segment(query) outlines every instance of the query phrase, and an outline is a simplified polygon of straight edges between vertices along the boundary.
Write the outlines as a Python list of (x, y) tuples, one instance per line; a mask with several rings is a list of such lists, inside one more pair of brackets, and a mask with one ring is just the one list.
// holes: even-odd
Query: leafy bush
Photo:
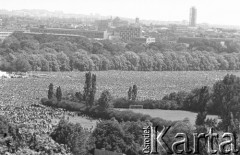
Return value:
[(110, 92), (108, 90), (104, 90), (101, 95), (98, 101), (98, 105), (100, 106), (104, 109), (110, 108), (109, 107), (109, 105), (112, 98)]
[(81, 127), (79, 123), (76, 124), (70, 123), (64, 120), (61, 120), (58, 125), (56, 129), (52, 132), (50, 136), (57, 142), (61, 144), (64, 144), (68, 146), (73, 154), (77, 155), (86, 153), (85, 146), (84, 146), (86, 138), (86, 132), (84, 132), (82, 127)]
[(121, 152), (126, 154), (133, 155), (139, 155), (143, 154), (141, 146), (143, 145), (142, 127), (147, 126), (147, 123), (138, 121), (139, 122), (124, 122), (120, 123), (116, 120), (113, 117), (113, 119), (101, 122), (97, 125), (90, 138), (90, 139), (94, 139), (94, 147), (98, 149), (106, 148), (104, 149), (116, 152), (114, 151), (121, 153)]

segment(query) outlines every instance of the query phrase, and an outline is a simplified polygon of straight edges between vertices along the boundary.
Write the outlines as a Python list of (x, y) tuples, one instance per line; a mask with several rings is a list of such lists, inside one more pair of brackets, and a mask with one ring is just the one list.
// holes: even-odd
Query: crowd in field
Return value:
[[(70, 117), (78, 117), (78, 114), (74, 112), (70, 112), (63, 109), (54, 109), (49, 107), (39, 106), (33, 106), (29, 105), (16, 107), (14, 106), (9, 105), (5, 106), (1, 106), (0, 109), (0, 113), (8, 118), (9, 118), (9, 122), (17, 125), (21, 125), (23, 130), (27, 128), (31, 133), (35, 132), (39, 134), (44, 134), (51, 133), (57, 125), (59, 121), (59, 120), (64, 119), (69, 120)], [(90, 129), (86, 128), (83, 129), (90, 131), (93, 129), (93, 125)]]
[[(60, 144), (56, 143), (50, 136), (50, 135), (58, 125), (59, 121), (62, 119), (67, 120), (79, 117), (77, 113), (73, 112), (70, 112), (60, 108), (56, 109), (37, 104), (29, 105), (30, 104), (22, 105), (15, 105), (11, 104), (7, 105), (0, 104), (0, 114), (7, 118), (9, 123), (13, 124), (18, 126), (18, 130), (20, 134), (23, 141), (27, 142), (31, 142), (31, 139), (35, 137), (36, 144), (35, 151), (38, 150), (38, 151), (47, 153), (48, 151), (60, 152), (60, 154), (66, 154), (64, 155), (70, 154), (67, 146)], [(83, 127), (84, 131), (92, 132), (94, 128), (93, 126), (90, 128)], [(6, 147), (4, 150), (4, 146), (0, 145), (0, 153), (6, 152)], [(26, 149), (22, 150), (19, 150), (23, 154), (22, 152), (26, 151)], [(29, 149), (28, 152), (34, 151)], [(80, 116), (83, 117), (85, 116)]]

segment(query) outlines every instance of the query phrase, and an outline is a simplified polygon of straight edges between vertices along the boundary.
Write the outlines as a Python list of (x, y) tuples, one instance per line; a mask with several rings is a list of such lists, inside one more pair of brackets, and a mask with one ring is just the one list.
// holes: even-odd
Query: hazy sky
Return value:
[(189, 20), (189, 10), (191, 6), (195, 6), (197, 9), (197, 22), (200, 23), (206, 22), (212, 24), (235, 25), (240, 25), (240, 0), (0, 0), (0, 9), (14, 10), (19, 9), (45, 9), (51, 11), (60, 10), (66, 13), (78, 13), (83, 14), (98, 13), (102, 15), (110, 15), (124, 17), (128, 17), (132, 18), (139, 17), (141, 21), (141, 19), (150, 19), (162, 21), (174, 21)]

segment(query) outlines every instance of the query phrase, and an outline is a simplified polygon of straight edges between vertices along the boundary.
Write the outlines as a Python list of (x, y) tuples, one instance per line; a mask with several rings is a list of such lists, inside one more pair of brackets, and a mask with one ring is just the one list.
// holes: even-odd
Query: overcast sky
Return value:
[(134, 18), (139, 17), (141, 21), (141, 19), (149, 19), (163, 21), (176, 21), (189, 20), (189, 11), (191, 6), (195, 6), (197, 9), (197, 22), (200, 23), (221, 24), (224, 25), (240, 25), (240, 0), (0, 0), (0, 9), (14, 10), (23, 9), (45, 9), (51, 11), (60, 10), (66, 13), (76, 13), (85, 14), (98, 13), (101, 15), (108, 15)]

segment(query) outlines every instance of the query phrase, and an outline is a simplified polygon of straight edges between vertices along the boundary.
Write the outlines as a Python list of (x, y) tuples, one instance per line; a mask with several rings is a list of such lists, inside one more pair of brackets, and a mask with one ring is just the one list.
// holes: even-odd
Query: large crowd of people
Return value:
[[(70, 120), (70, 118), (79, 117), (77, 113), (73, 112), (70, 112), (63, 109), (57, 108), (59, 109), (54, 109), (50, 107), (46, 107), (42, 105), (38, 105), (36, 104), (34, 105), (30, 105), (20, 106), (18, 107), (9, 105), (3, 106), (3, 104), (0, 108), (0, 113), (8, 118), (10, 123), (17, 124), (15, 125), (20, 125), (20, 132), (27, 129), (30, 133), (34, 133), (43, 134), (51, 133), (57, 125), (60, 120), (63, 119)], [(89, 127), (91, 128), (84, 127), (84, 129), (90, 131), (88, 130), (92, 131), (94, 126)], [(81, 117), (87, 117), (82, 115), (81, 115)]]
[[(0, 79), (0, 114), (6, 117), (9, 123), (13, 124), (18, 126), (19, 132), (22, 137), (28, 139), (36, 136), (38, 145), (40, 149), (37, 147), (40, 152), (47, 152), (53, 150), (58, 150), (54, 152), (55, 154), (65, 150), (66, 152), (67, 148), (65, 148), (53, 140), (50, 135), (58, 125), (59, 121), (62, 119), (68, 120), (72, 123), (80, 123), (83, 129), (89, 132), (93, 131), (97, 120), (93, 120), (88, 117), (76, 112), (72, 112), (64, 110), (64, 109), (48, 107), (40, 104), (40, 99), (46, 97), (47, 93), (46, 87), (52, 82), (51, 80), (53, 79), (55, 85), (64, 85), (63, 90), (68, 90), (72, 85), (68, 83), (63, 83), (64, 81), (60, 79), (45, 77), (47, 78), (22, 78), (4, 79)], [(32, 154), (24, 152), (27, 150), (27, 152), (36, 151), (36, 149), (28, 148), (31, 146), (23, 144), (28, 147), (20, 148), (17, 150), (23, 153), (17, 154), (19, 155)], [(0, 154), (6, 151), (6, 146), (0, 143)], [(66, 153), (62, 153), (62, 155)]]
[[(15, 106), (8, 104), (8, 105), (0, 103), (0, 115), (2, 115), (6, 117), (10, 123), (18, 126), (19, 132), (24, 139), (28, 139), (32, 137), (38, 137), (38, 143), (46, 148), (48, 148), (50, 144), (53, 145), (52, 148), (60, 148), (60, 150), (64, 150), (65, 153), (61, 153), (63, 154), (67, 154), (69, 148), (60, 144), (58, 144), (51, 139), (49, 135), (50, 135), (57, 126), (60, 120), (63, 119), (70, 121), (79, 117), (84, 117), (88, 120), (87, 116), (79, 115), (78, 113), (74, 112), (67, 111), (63, 109), (59, 108), (56, 108), (46, 107), (40, 104), (36, 104), (28, 105), (30, 104)], [(92, 132), (94, 128), (94, 124), (90, 127), (82, 126), (84, 130), (89, 131), (87, 132)]]

